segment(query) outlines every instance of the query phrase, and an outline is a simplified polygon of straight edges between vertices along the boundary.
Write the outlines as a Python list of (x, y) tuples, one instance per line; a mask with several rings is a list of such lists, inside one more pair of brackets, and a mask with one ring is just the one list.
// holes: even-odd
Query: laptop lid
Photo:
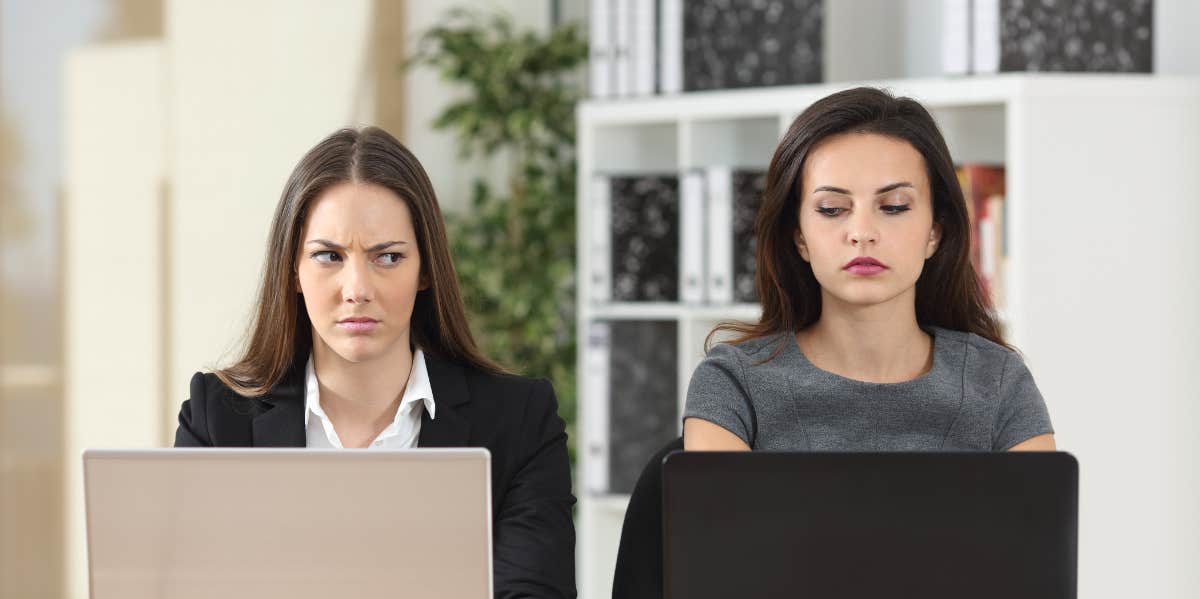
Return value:
[(850, 597), (995, 598), (1075, 598), (1076, 588), (1078, 464), (1068, 453), (849, 453), (689, 452), (669, 455), (664, 464), (664, 585), (667, 598)]
[(389, 451), (282, 449), (159, 449), (151, 450), (87, 450), (83, 454), (90, 585), (92, 599), (186, 598), (408, 596), (479, 599), (492, 596), (490, 456), (486, 449), (428, 449)]

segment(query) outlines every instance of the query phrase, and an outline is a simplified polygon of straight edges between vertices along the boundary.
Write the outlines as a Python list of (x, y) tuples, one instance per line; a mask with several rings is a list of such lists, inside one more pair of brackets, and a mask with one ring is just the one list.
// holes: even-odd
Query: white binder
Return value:
[(706, 289), (705, 270), (705, 177), (701, 170), (684, 173), (681, 184), (680, 225), (680, 301), (689, 304), (699, 304), (704, 302)]
[(606, 98), (614, 95), (613, 33), (612, 28), (613, 19), (612, 8), (613, 0), (589, 0), (589, 7), (589, 89), (591, 97)]
[(583, 382), (584, 395), (580, 403), (584, 413), (585, 429), (585, 491), (591, 494), (606, 494), (609, 486), (609, 456), (608, 437), (609, 415), (609, 361), (611, 329), (607, 322), (593, 322), (588, 325), (586, 356), (584, 363)]
[(733, 213), (732, 172), (730, 167), (710, 167), (706, 170), (708, 248), (707, 263), (707, 301), (712, 304), (727, 304), (733, 302)]
[(611, 301), (612, 297), (611, 232), (611, 180), (607, 177), (600, 176), (593, 179), (590, 187), (591, 193), (587, 204), (589, 209), (588, 244), (590, 253), (589, 281), (591, 301), (601, 303)]

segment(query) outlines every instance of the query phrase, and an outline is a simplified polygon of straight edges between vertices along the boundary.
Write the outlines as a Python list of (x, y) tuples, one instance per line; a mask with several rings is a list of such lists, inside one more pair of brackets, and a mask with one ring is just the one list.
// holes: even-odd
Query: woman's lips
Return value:
[(869, 276), (878, 274), (886, 270), (884, 267), (875, 265), (856, 265), (845, 268), (845, 270), (856, 275)]
[(844, 270), (853, 274), (863, 276), (872, 276), (883, 272), (887, 267), (880, 262), (872, 258), (866, 257), (860, 257), (852, 260), (844, 266)]
[(356, 333), (368, 333), (375, 329), (381, 323), (372, 319), (345, 319), (337, 323), (338, 326), (349, 332)]

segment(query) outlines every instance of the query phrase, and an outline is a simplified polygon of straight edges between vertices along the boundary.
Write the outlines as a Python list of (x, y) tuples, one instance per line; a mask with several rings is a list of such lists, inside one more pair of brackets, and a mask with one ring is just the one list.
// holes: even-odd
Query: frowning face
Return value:
[(313, 350), (319, 360), (342, 360), (353, 363), (370, 362), (381, 358), (388, 360), (409, 350), (411, 318), (417, 293), (425, 286), (421, 276), (421, 259), (410, 211), (406, 202), (389, 189), (375, 184), (344, 182), (327, 189), (312, 202), (303, 228), (296, 270), (297, 283), (313, 328)]

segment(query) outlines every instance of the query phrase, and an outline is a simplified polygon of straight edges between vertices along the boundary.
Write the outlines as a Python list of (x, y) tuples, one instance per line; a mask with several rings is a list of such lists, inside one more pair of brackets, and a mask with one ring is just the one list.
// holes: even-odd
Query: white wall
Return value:
[(89, 48), (69, 54), (65, 67), (64, 129), (66, 150), (63, 243), (65, 317), (65, 479), (67, 597), (84, 597), (87, 593), (87, 569), (80, 453), (88, 447), (154, 447), (163, 439), (162, 410), (162, 271), (162, 185), (166, 171), (163, 50), (160, 42), (141, 42)]

